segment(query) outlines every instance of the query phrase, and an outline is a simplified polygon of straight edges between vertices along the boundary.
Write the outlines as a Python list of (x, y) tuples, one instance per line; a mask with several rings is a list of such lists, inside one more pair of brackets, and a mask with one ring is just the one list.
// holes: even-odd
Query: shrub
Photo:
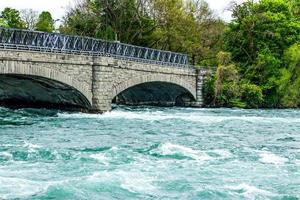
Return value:
[(238, 97), (238, 87), (239, 77), (238, 72), (235, 65), (231, 64), (230, 65), (222, 66), (222, 65), (218, 67), (216, 74), (215, 89), (215, 98), (214, 102), (219, 106), (232, 106), (230, 103), (232, 99), (234, 99)]
[(215, 76), (209, 76), (205, 78), (203, 85), (203, 92), (204, 104), (208, 106), (212, 106), (214, 105), (215, 93)]
[(288, 107), (292, 108), (299, 107), (300, 105), (300, 90), (299, 92), (300, 84), (300, 44), (296, 43), (286, 50), (284, 55), (284, 59), (286, 67), (279, 72), (281, 72), (281, 76), (279, 80), (277, 80), (278, 87), (278, 91), (280, 95), (281, 99), (280, 98), (280, 103), (282, 107)]
[(230, 83), (225, 83), (222, 85), (222, 89), (220, 94), (217, 98), (217, 101), (220, 106), (233, 107), (238, 107), (236, 103), (238, 98), (239, 98), (239, 88), (237, 83), (236, 83), (228, 82)]
[(261, 107), (262, 104), (264, 99), (263, 100), (263, 96), (262, 89), (258, 86), (254, 84), (248, 83), (243, 83), (240, 88), (241, 98), (242, 102), (244, 102), (245, 103), (247, 108), (257, 108)]
[(217, 56), (217, 60), (219, 65), (228, 65), (231, 61), (232, 58), (231, 53), (227, 52), (224, 52), (222, 51), (218, 53)]

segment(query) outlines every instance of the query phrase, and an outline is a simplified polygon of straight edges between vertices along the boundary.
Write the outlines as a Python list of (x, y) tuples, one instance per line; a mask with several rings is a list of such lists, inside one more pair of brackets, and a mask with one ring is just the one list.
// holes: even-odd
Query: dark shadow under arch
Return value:
[(130, 105), (134, 106), (139, 105), (162, 106), (190, 106), (195, 100), (194, 96), (185, 88), (176, 84), (167, 82), (156, 81), (152, 82), (148, 82), (135, 85), (124, 90), (115, 96), (113, 100), (113, 103), (125, 105)]
[(0, 74), (0, 106), (3, 106), (13, 108), (46, 108), (50, 109), (73, 110), (79, 110), (83, 111), (88, 110), (92, 107), (88, 99), (80, 92), (73, 87), (55, 80), (38, 76), (27, 75), (13, 74)]

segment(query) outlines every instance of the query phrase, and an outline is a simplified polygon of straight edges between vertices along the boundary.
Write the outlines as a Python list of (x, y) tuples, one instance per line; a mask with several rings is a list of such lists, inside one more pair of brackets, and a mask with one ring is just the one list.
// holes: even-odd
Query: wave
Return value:
[(221, 160), (231, 158), (233, 157), (233, 155), (229, 150), (225, 149), (216, 149), (201, 151), (203, 150), (198, 150), (188, 147), (182, 145), (174, 144), (168, 142), (160, 145), (157, 148), (150, 150), (150, 155), (163, 156), (178, 159), (184, 159), (188, 158), (197, 161), (197, 162), (202, 163), (206, 161)]
[(270, 152), (266, 151), (263, 151), (259, 153), (260, 158), (259, 161), (263, 163), (270, 164), (278, 165), (282, 165), (289, 161), (287, 158), (283, 157), (281, 157)]
[(11, 153), (7, 152), (0, 152), (0, 159), (2, 157), (6, 159), (10, 159), (14, 157), (13, 156)]
[(43, 148), (42, 147), (42, 146), (30, 143), (31, 142), (25, 141), (24, 142), (23, 148), (24, 147), (29, 149), (29, 152), (32, 152), (36, 150), (37, 149)]
[(267, 197), (272, 197), (277, 195), (273, 193), (266, 190), (260, 189), (254, 186), (249, 185), (245, 183), (242, 183), (242, 184), (235, 186), (225, 186), (225, 189), (228, 189), (242, 196), (243, 196), (248, 199), (255, 199), (260, 196)]
[(55, 149), (47, 148), (27, 142), (23, 143), (25, 144), (18, 146), (14, 146), (17, 148), (15, 149), (11, 149), (6, 151), (0, 152), (0, 160), (7, 161), (11, 161), (11, 163), (16, 162), (20, 163), (25, 162), (42, 162), (46, 161), (47, 162), (57, 160), (72, 160), (77, 158), (78, 154), (77, 152), (77, 154), (73, 152), (63, 151), (59, 151)]
[(23, 109), (13, 110), (5, 108), (0, 108), (0, 126), (9, 126), (7, 127), (14, 126), (29, 126), (34, 124), (40, 121), (44, 118), (44, 119), (50, 117), (57, 117), (58, 110), (35, 109)]
[[(124, 107), (119, 107), (111, 112), (100, 114), (76, 113), (62, 112), (57, 110), (35, 109), (27, 109), (11, 110), (0, 107), (0, 125), (30, 125), (34, 123), (36, 118), (51, 117), (55, 117), (73, 119), (83, 118), (84, 119), (110, 119), (114, 118), (119, 119), (137, 120), (150, 121), (175, 120), (179, 120), (204, 123), (218, 123), (226, 121), (242, 121), (256, 123), (275, 123), (273, 122), (282, 123), (300, 123), (299, 111), (293, 111), (292, 113), (293, 117), (284, 115), (284, 113), (273, 116), (271, 111), (263, 110), (249, 112), (248, 110), (234, 109), (206, 109), (184, 108), (171, 108), (143, 107), (135, 109)], [(13, 117), (10, 121), (11, 115)]]
[(53, 183), (45, 182), (47, 183), (42, 182), (38, 182), (25, 179), (8, 177), (0, 177), (0, 198), (7, 199), (16, 199), (29, 197), (38, 194), (47, 190)]
[(210, 150), (206, 152), (209, 153), (216, 154), (218, 157), (218, 159), (225, 159), (233, 157), (233, 155), (229, 150), (225, 149), (213, 149), (215, 150)]
[(99, 162), (103, 163), (105, 165), (109, 165), (109, 158), (104, 154), (106, 153), (98, 153), (96, 154), (91, 154), (89, 157), (98, 161)]
[(150, 154), (155, 155), (155, 154), (159, 154), (161, 156), (170, 156), (172, 157), (181, 159), (188, 158), (202, 162), (204, 161), (211, 160), (212, 158), (204, 152), (187, 147), (167, 142), (167, 143), (162, 144), (156, 149), (150, 151)]
[(142, 173), (139, 171), (133, 171), (136, 169), (130, 169), (126, 170), (122, 170), (108, 171), (96, 172), (91, 175), (92, 176), (87, 177), (87, 180), (91, 182), (110, 184), (118, 185), (122, 188), (128, 191), (133, 193), (148, 194), (152, 194), (157, 191), (157, 189), (153, 184), (156, 180), (156, 178), (152, 176), (149, 176), (144, 173)]
[(5, 115), (7, 116), (12, 115), (20, 115), (28, 117), (56, 117), (59, 112), (59, 110), (42, 109), (32, 108), (13, 109), (12, 109), (0, 107), (0, 116)]
[(136, 120), (151, 121), (174, 120), (179, 120), (195, 122), (206, 123), (218, 123), (226, 121), (233, 121), (235, 120), (248, 122), (259, 123), (263, 122), (266, 123), (272, 123), (276, 122), (287, 123), (293, 123), (300, 122), (300, 117), (291, 117), (287, 118), (281, 117), (259, 116), (251, 116), (243, 115), (239, 116), (221, 115), (214, 114), (213, 112), (209, 112), (198, 109), (198, 111), (188, 112), (174, 112), (150, 111), (133, 111), (113, 110), (112, 112), (108, 112), (101, 115), (99, 114), (75, 113), (59, 113), (57, 117), (66, 118), (75, 118), (73, 119), (81, 118), (85, 118), (90, 119), (88, 118), (101, 119), (119, 119)]

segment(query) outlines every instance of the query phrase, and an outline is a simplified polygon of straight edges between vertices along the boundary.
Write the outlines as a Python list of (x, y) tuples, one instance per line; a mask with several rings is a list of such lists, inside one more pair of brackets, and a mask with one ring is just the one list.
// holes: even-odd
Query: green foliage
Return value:
[(176, 0), (171, 1), (165, 0), (154, 0), (155, 20), (158, 27), (154, 32), (152, 36), (152, 47), (173, 51), (180, 51), (189, 53), (191, 60), (190, 60), (192, 64), (207, 65), (216, 65), (216, 54), (220, 48), (220, 39), (225, 27), (224, 22), (214, 18), (213, 14), (208, 5), (205, 1), (200, 1), (188, 0), (190, 1)]
[(222, 65), (221, 65), (218, 67), (216, 75), (217, 83), (220, 82), (234, 82), (238, 81), (239, 77), (238, 71), (236, 66), (232, 64), (224, 66)]
[(55, 28), (54, 27), (54, 21), (50, 13), (46, 11), (41, 13), (37, 19), (38, 12), (31, 9), (26, 9), (21, 12), (15, 9), (11, 8), (6, 8), (1, 12), (0, 21), (0, 26), (8, 28), (12, 28), (25, 29), (44, 31), (49, 32), (53, 32)]
[(213, 106), (214, 101), (215, 97), (215, 77), (213, 76), (207, 76), (204, 80), (203, 86), (203, 90), (204, 104), (208, 106)]
[(244, 3), (235, 7), (233, 16), (234, 18), (233, 22), (228, 26), (230, 27), (226, 35), (226, 47), (228, 51), (232, 52), (234, 61), (241, 63), (244, 70), (249, 65), (255, 64), (255, 61), (259, 52), (267, 48), (279, 59), (282, 55), (284, 50), (299, 40), (300, 25), (296, 20), (291, 11), (290, 5), (284, 0), (262, 0), (257, 3), (253, 3), (252, 1), (247, 1)]
[(24, 28), (24, 22), (21, 20), (20, 13), (18, 10), (11, 8), (5, 8), (1, 13), (0, 21), (0, 25), (3, 26), (11, 28)]
[(242, 83), (240, 89), (241, 97), (241, 101), (244, 102), (246, 108), (258, 108), (262, 106), (263, 100), (263, 96), (262, 91), (260, 87), (254, 84), (248, 83)]
[(55, 29), (54, 25), (54, 21), (52, 17), (51, 13), (50, 13), (46, 11), (43, 12), (39, 15), (38, 20), (35, 26), (36, 26), (35, 29), (39, 31), (49, 32), (53, 32)]
[(300, 1), (298, 0), (286, 0), (290, 3), (292, 11), (295, 17), (298, 17), (296, 18), (300, 19)]
[(218, 19), (214, 18), (213, 13), (205, 1), (187, 0), (114, 0), (110, 1), (104, 0), (84, 0), (72, 9), (70, 9), (64, 19), (64, 22), (60, 28), (60, 32), (70, 34), (82, 35), (111, 40), (118, 40), (122, 42), (132, 44), (166, 50), (186, 53), (190, 54), (192, 64), (207, 65), (216, 65), (216, 54), (219, 50), (221, 45), (221, 36), (225, 27), (225, 23)]
[[(245, 107), (249, 108), (266, 107), (295, 107), (299, 106), (299, 94), (298, 90), (300, 86), (299, 72), (296, 70), (300, 56), (299, 45), (293, 45), (300, 40), (300, 25), (299, 16), (295, 13), (299, 13), (299, 1), (275, 0), (261, 0), (257, 2), (249, 0), (241, 4), (235, 4), (233, 7), (233, 20), (230, 24), (224, 38), (224, 49), (232, 54), (232, 58), (238, 68), (232, 70), (234, 75), (237, 71), (243, 81), (238, 81), (239, 88), (239, 92), (234, 95), (222, 96), (226, 99), (221, 102), (216, 101), (222, 105), (234, 98), (244, 103)], [(227, 84), (226, 79), (231, 79), (232, 75), (228, 72), (222, 76), (229, 76), (220, 82), (217, 81), (216, 85), (220, 88), (231, 90), (238, 83), (232, 82), (231, 88)], [(224, 65), (228, 62), (223, 52), (217, 57), (221, 58), (220, 64)]]
[(153, 19), (151, 19), (148, 13), (144, 11), (143, 4), (138, 3), (134, 0), (115, 0), (111, 1), (103, 0), (85, 0), (81, 3), (76, 5), (75, 8), (69, 10), (64, 19), (64, 22), (60, 28), (60, 32), (70, 34), (82, 35), (104, 39), (111, 40), (118, 40), (122, 42), (139, 45), (143, 45), (148, 44), (147, 38), (153, 31), (155, 27), (155, 23)]
[(227, 65), (232, 61), (232, 57), (231, 53), (227, 52), (224, 52), (222, 51), (218, 53), (217, 56), (218, 64), (221, 65)]
[(273, 53), (267, 48), (266, 49), (262, 49), (262, 50), (257, 52), (257, 56), (255, 60), (255, 63), (249, 66), (248, 67), (245, 74), (246, 78), (250, 79), (253, 82), (259, 85), (266, 85), (271, 80), (266, 79), (266, 77), (277, 77), (279, 74), (279, 70), (281, 67), (282, 62), (279, 58), (275, 57)]
[(0, 18), (0, 27), (4, 27), (8, 28), (8, 24), (6, 22), (3, 18)]
[[(258, 108), (262, 106), (263, 100), (263, 96), (262, 89), (258, 86), (245, 81), (246, 80), (240, 80), (239, 74), (235, 65), (230, 64), (225, 66), (220, 65), (217, 70), (216, 77), (214, 99), (215, 97), (215, 105), (218, 106), (232, 107), (249, 108)], [(209, 86), (204, 86), (207, 87)]]
[(238, 86), (239, 81), (239, 77), (237, 69), (235, 65), (231, 64), (229, 65), (224, 65), (226, 66), (220, 65), (218, 68), (216, 73), (215, 92), (215, 99), (214, 103), (219, 106), (235, 106), (236, 99), (238, 98), (239, 94), (239, 84)]
[(279, 86), (279, 92), (281, 96), (281, 106), (286, 107), (299, 107), (300, 105), (300, 89), (299, 91), (300, 85), (300, 44), (298, 43), (291, 46), (291, 47), (287, 49), (284, 56), (284, 60), (286, 65), (286, 68), (282, 69), (281, 72), (281, 77), (277, 83)]

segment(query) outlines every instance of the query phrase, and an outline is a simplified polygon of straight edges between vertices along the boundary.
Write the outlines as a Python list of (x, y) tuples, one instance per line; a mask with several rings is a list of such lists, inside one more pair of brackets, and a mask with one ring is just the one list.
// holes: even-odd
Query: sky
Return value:
[[(65, 12), (68, 7), (73, 5), (75, 0), (0, 0), (0, 10), (2, 10), (6, 7), (12, 7), (18, 9), (23, 9), (30, 8), (34, 10), (41, 11), (39, 12), (46, 10), (50, 12), (52, 12), (51, 13), (55, 19), (61, 19), (64, 15)], [(231, 0), (206, 0), (210, 5), (211, 8), (216, 11), (217, 14), (222, 18), (228, 22), (231, 18), (231, 13), (227, 11), (228, 12), (225, 11), (228, 5)], [(237, 0), (237, 2), (240, 2), (244, 0), (242, 0)]]

